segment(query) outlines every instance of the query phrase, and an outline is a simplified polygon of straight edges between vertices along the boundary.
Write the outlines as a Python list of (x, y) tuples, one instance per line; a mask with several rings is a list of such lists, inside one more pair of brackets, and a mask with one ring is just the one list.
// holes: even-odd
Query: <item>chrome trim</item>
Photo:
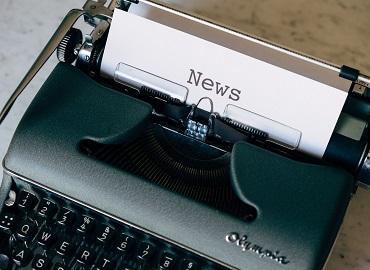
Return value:
[(119, 83), (133, 87), (139, 90), (144, 86), (157, 91), (174, 99), (178, 100), (183, 104), (187, 99), (189, 91), (187, 87), (158, 76), (135, 67), (122, 62), (117, 65), (114, 75), (114, 80)]
[(369, 87), (370, 89), (370, 77), (369, 77), (365, 75), (361, 74), (358, 76), (358, 81), (363, 83), (367, 85), (367, 87)]
[(302, 135), (302, 132), (296, 129), (264, 116), (245, 109), (232, 104), (228, 104), (225, 108), (224, 112), (221, 116), (252, 127), (267, 133), (268, 135), (267, 140), (291, 150), (297, 149), (300, 143)]
[(358, 171), (357, 175), (358, 185), (365, 189), (366, 190), (370, 190), (370, 151), (367, 144), (366, 148), (365, 146), (360, 160), (358, 164)]
[(56, 49), (59, 44), (70, 29), (80, 17), (86, 14), (86, 11), (82, 10), (74, 9), (67, 14), (62, 22), (54, 34), (33, 64), (17, 87), (10, 97), (1, 111), (0, 116), (0, 124), (1, 124), (14, 104), (16, 100), (24, 90), (38, 72), (43, 66)]
[(1, 110), (0, 115), (0, 124), (2, 123), (11, 109), (17, 99), (39, 71), (44, 65), (56, 49), (65, 36), (78, 19), (83, 16), (93, 24), (94, 19), (101, 20), (110, 20), (113, 15), (114, 8), (118, 6), (118, 2), (115, 0), (111, 0), (108, 8), (103, 5), (108, 1), (106, 0), (101, 0), (97, 1), (93, 0), (87, 0), (82, 9), (71, 9), (65, 17), (51, 38), (48, 42), (22, 80), (7, 101), (5, 105)]
[(95, 207), (87, 204), (71, 197), (67, 195), (47, 187), (15, 172), (5, 167), (5, 161), (4, 159), (2, 164), (4, 172), (13, 177), (19, 178), (29, 184), (34, 185), (47, 191), (55, 194), (73, 202), (89, 209), (105, 216), (123, 224), (151, 235), (162, 240), (186, 250), (212, 262), (232, 270), (237, 270), (237, 269), (214, 258), (210, 257), (182, 244), (167, 238), (163, 236), (132, 223), (110, 214)]

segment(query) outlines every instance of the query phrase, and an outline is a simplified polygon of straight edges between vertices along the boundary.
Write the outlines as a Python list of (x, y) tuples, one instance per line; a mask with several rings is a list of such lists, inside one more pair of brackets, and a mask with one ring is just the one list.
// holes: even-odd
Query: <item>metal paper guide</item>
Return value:
[(349, 83), (312, 60), (297, 57), (290, 64), (289, 55), (281, 62), (279, 55), (288, 53), (266, 46), (258, 50), (251, 38), (168, 9), (144, 1), (137, 4), (132, 4), (128, 12), (115, 10), (101, 66), (101, 74), (118, 82), (135, 88), (148, 87), (185, 104), (197, 104), (201, 99), (206, 97), (212, 100), (214, 112), (219, 115), (266, 132), (271, 140), (288, 147), (319, 157), (323, 156), (348, 94)]

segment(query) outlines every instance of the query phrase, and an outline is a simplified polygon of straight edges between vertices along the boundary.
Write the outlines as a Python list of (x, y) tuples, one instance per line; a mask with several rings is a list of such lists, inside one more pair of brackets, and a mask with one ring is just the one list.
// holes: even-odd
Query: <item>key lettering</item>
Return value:
[(45, 262), (45, 260), (40, 258), (37, 262), (36, 265), (38, 268), (42, 268)]
[(110, 232), (110, 227), (105, 227), (104, 231), (101, 235), (101, 236), (97, 238), (98, 240), (104, 242), (102, 241), (106, 240)]
[(43, 232), (41, 238), (43, 241), (46, 241), (50, 238), (51, 234), (51, 233)]
[(61, 220), (58, 221), (59, 224), (64, 225), (65, 225), (65, 223), (67, 220), (68, 216), (71, 212), (70, 210), (66, 210), (63, 215), (62, 217), (61, 215)]
[(25, 224), (27, 225), (23, 225), (21, 229), (21, 232), (25, 234), (27, 234), (30, 228), (29, 225)]
[(64, 252), (66, 252), (67, 248), (68, 248), (69, 244), (68, 242), (63, 242), (60, 247), (59, 249)]
[(83, 259), (87, 260), (90, 255), (90, 252), (86, 250), (84, 250), (81, 256), (81, 259)]
[(107, 263), (111, 263), (109, 262), (111, 261), (105, 258), (103, 258), (104, 262), (102, 266), (103, 269), (105, 267)]
[(19, 259), (23, 259), (24, 255), (24, 251), (23, 250), (21, 251), (17, 254), (16, 253), (16, 257), (21, 258)]

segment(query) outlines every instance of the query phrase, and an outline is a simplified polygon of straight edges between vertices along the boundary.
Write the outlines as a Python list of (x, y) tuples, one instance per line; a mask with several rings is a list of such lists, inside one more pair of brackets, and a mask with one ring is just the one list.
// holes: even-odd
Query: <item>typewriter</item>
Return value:
[[(0, 269), (67, 270), (123, 270), (146, 269), (178, 270), (243, 269), (284, 269), (288, 270), (322, 269), (331, 250), (350, 199), (359, 185), (370, 186), (367, 129), (370, 106), (368, 102), (369, 78), (346, 66), (338, 68), (251, 37), (246, 37), (252, 54), (260, 52), (260, 58), (289, 70), (312, 71), (314, 80), (323, 77), (327, 84), (341, 82), (348, 94), (343, 109), (348, 117), (335, 127), (344, 129), (348, 119), (356, 119), (362, 128), (359, 136), (352, 138), (344, 132), (334, 132), (322, 158), (299, 151), (285, 141), (274, 139), (268, 125), (264, 128), (236, 118), (232, 112), (226, 117), (201, 107), (200, 102), (213, 103), (206, 98), (190, 103), (185, 103), (179, 86), (159, 87), (148, 84), (121, 64), (112, 77), (102, 75), (101, 66), (114, 13), (135, 13), (164, 24), (171, 20), (178, 22), (177, 27), (184, 27), (186, 21), (192, 23), (194, 31), (203, 24), (210, 31), (199, 31), (198, 36), (216, 31), (225, 46), (227, 40), (244, 35), (149, 1), (120, 1), (88, 0), (82, 8), (70, 11), (2, 111), (2, 121), (16, 99), (55, 50), (60, 61), (40, 90), (20, 122), (3, 163), (4, 172), (0, 193)], [(84, 36), (79, 28), (73, 27), (78, 19), (93, 28)]]

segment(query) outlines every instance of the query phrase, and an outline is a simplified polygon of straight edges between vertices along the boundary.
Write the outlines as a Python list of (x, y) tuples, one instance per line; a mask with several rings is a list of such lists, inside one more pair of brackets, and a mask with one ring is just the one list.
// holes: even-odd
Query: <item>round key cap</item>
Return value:
[(106, 254), (102, 254), (98, 259), (95, 265), (94, 270), (111, 270), (115, 268), (116, 264), (116, 262), (109, 256), (104, 255)]
[(148, 262), (153, 256), (155, 252), (155, 248), (152, 244), (145, 242), (141, 242), (138, 246), (137, 253), (137, 257), (140, 261), (144, 262)]
[(40, 216), (47, 218), (52, 218), (57, 212), (58, 208), (56, 204), (56, 203), (44, 198), (40, 203), (37, 211)]
[(51, 265), (51, 260), (48, 258), (39, 254), (35, 256), (32, 262), (32, 269), (35, 270), (49, 270)]
[(7, 270), (9, 268), (10, 264), (10, 260), (8, 256), (4, 254), (0, 254), (0, 270)]
[(34, 221), (33, 221), (29, 219), (26, 219), (19, 222), (17, 228), (16, 227), (16, 232), (20, 237), (25, 238), (32, 238), (37, 232), (37, 227)]
[(198, 264), (194, 260), (188, 259), (184, 259), (186, 260), (183, 260), (179, 268), (179, 270), (197, 270), (198, 268)]
[(96, 233), (96, 239), (100, 242), (104, 244), (106, 244), (110, 242), (114, 235), (115, 231), (111, 226), (107, 225), (102, 225), (100, 226), (99, 226), (95, 233)]
[(76, 218), (76, 214), (73, 210), (63, 207), (59, 212), (56, 219), (57, 223), (62, 226), (69, 227), (73, 224)]
[(117, 236), (116, 241), (116, 246), (117, 250), (123, 253), (126, 253), (130, 251), (131, 249), (135, 244), (135, 239), (132, 237), (126, 234), (121, 234)]
[(65, 264), (61, 263), (56, 263), (53, 268), (53, 270), (68, 270), (68, 268)]
[(51, 229), (44, 226), (39, 232), (37, 238), (37, 240), (40, 245), (49, 246), (52, 244), (55, 238), (55, 231), (54, 233)]
[(1, 213), (0, 216), (0, 228), (8, 229), (8, 230), (12, 229), (15, 224), (16, 216), (16, 215), (12, 213)]
[(60, 255), (64, 256), (68, 256), (73, 254), (75, 251), (75, 247), (71, 240), (69, 239), (59, 239), (56, 244), (55, 247), (56, 252)]
[(77, 231), (82, 234), (87, 234), (90, 232), (91, 232), (95, 225), (95, 221), (94, 218), (91, 217), (86, 215), (82, 215), (77, 222), (76, 227), (77, 227)]
[(23, 190), (21, 190), (17, 198), (17, 204), (19, 208), (27, 212), (29, 212), (33, 210), (37, 204), (38, 202), (38, 198), (33, 194), (27, 191)]
[(84, 265), (86, 265), (88, 266), (92, 264), (96, 258), (96, 254), (94, 250), (87, 247), (81, 247), (76, 255), (76, 258), (78, 262)]
[(167, 252), (166, 252), (162, 254), (159, 261), (159, 268), (163, 270), (169, 270), (173, 269), (176, 263), (177, 259), (175, 255)]
[(26, 266), (31, 260), (33, 256), (32, 251), (24, 245), (23, 244), (16, 247), (15, 248), (12, 253), (12, 258), (15, 263), (16, 264), (21, 267)]

